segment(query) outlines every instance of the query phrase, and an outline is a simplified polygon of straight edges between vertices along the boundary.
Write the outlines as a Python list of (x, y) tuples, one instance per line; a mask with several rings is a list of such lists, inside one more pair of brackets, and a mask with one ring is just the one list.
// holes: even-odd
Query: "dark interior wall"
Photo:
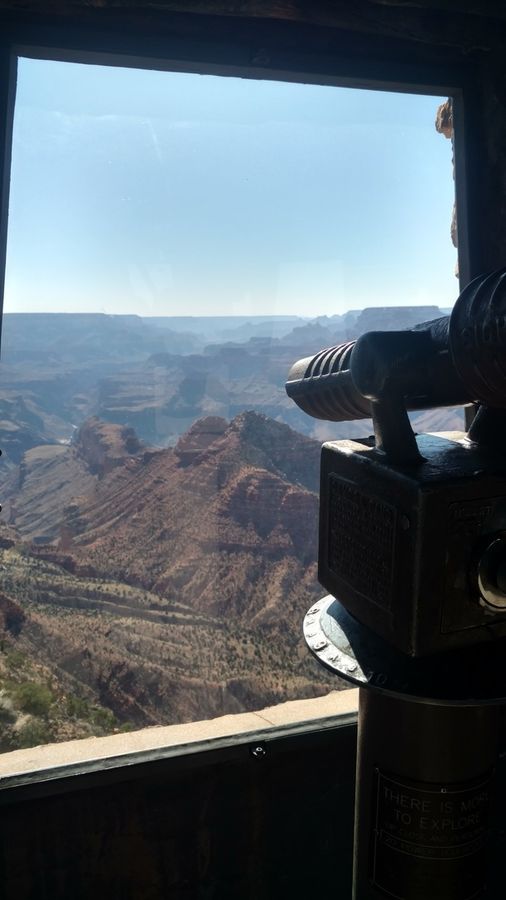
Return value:
[(253, 757), (250, 745), (139, 766), (128, 774), (108, 772), (51, 785), (48, 791), (22, 788), (0, 791), (0, 895), (3, 900), (174, 900), (259, 900), (321, 896), (350, 897), (353, 818), (354, 770), (356, 731), (352, 725), (323, 732), (265, 742), (265, 756)]

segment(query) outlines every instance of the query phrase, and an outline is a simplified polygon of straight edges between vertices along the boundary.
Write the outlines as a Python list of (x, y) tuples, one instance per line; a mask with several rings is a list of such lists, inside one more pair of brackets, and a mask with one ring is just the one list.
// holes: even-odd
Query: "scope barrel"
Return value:
[(368, 332), (357, 339), (321, 351), (314, 356), (298, 360), (290, 370), (286, 386), (287, 395), (305, 412), (315, 418), (339, 422), (371, 417), (371, 402), (390, 397), (402, 398), (406, 409), (413, 410), (460, 405), (475, 402), (498, 408), (506, 408), (506, 268), (472, 281), (458, 297), (451, 315), (421, 324), (410, 330), (391, 332)]

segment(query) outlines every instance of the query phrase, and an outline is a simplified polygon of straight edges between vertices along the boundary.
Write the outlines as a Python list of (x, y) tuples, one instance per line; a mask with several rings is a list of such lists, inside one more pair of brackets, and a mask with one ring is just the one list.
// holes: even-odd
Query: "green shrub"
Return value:
[(26, 682), (16, 687), (15, 692), (15, 700), (20, 709), (33, 715), (44, 716), (48, 713), (53, 701), (53, 696), (49, 688), (42, 684), (31, 682)]
[(108, 709), (101, 707), (93, 707), (91, 711), (90, 717), (92, 724), (105, 732), (113, 731), (117, 724), (116, 716)]
[(38, 720), (31, 720), (21, 727), (16, 736), (15, 740), (17, 745), (20, 749), (48, 743), (53, 739), (53, 735), (49, 727), (46, 722)]
[(25, 664), (26, 660), (26, 655), (16, 649), (6, 650), (6, 661), (8, 666), (13, 669), (20, 668)]
[(132, 723), (128, 722), (125, 722), (119, 726), (119, 733), (126, 733), (130, 732), (134, 730), (133, 727)]
[(75, 695), (71, 695), (66, 698), (67, 712), (70, 717), (81, 719), (88, 719), (90, 715), (90, 707), (89, 702), (85, 699)]

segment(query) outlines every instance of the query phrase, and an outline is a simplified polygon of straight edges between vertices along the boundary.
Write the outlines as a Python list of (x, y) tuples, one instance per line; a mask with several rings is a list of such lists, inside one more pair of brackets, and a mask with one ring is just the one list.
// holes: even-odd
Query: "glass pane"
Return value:
[[(1, 749), (133, 728), (208, 718), (347, 687), (312, 661), (301, 639), (302, 616), (322, 590), (316, 579), (319, 444), (323, 438), (364, 434), (366, 423), (327, 424), (307, 417), (286, 396), (283, 383), (293, 361), (373, 328), (398, 328), (443, 314), (458, 294), (450, 224), (453, 196), (451, 145), (434, 128), (435, 111), (445, 98), (20, 59), (15, 115), (0, 393), (1, 492), (3, 500), (0, 683)], [(454, 425), (457, 412), (424, 413), (423, 427)]]

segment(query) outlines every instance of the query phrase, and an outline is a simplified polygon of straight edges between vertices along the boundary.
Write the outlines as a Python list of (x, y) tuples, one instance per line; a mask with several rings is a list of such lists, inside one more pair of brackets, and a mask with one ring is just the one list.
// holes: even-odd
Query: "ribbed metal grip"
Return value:
[(313, 417), (330, 421), (356, 420), (370, 417), (371, 413), (370, 403), (354, 386), (349, 369), (351, 354), (356, 342), (352, 341), (320, 351), (317, 355), (297, 361), (290, 370), (286, 386), (287, 395), (295, 401), (300, 408)]
[(461, 294), (452, 312), (450, 320), (450, 343), (451, 353), (456, 370), (473, 398), (488, 406), (502, 408), (506, 406), (506, 269), (501, 269), (487, 276), (481, 276), (470, 283)]

